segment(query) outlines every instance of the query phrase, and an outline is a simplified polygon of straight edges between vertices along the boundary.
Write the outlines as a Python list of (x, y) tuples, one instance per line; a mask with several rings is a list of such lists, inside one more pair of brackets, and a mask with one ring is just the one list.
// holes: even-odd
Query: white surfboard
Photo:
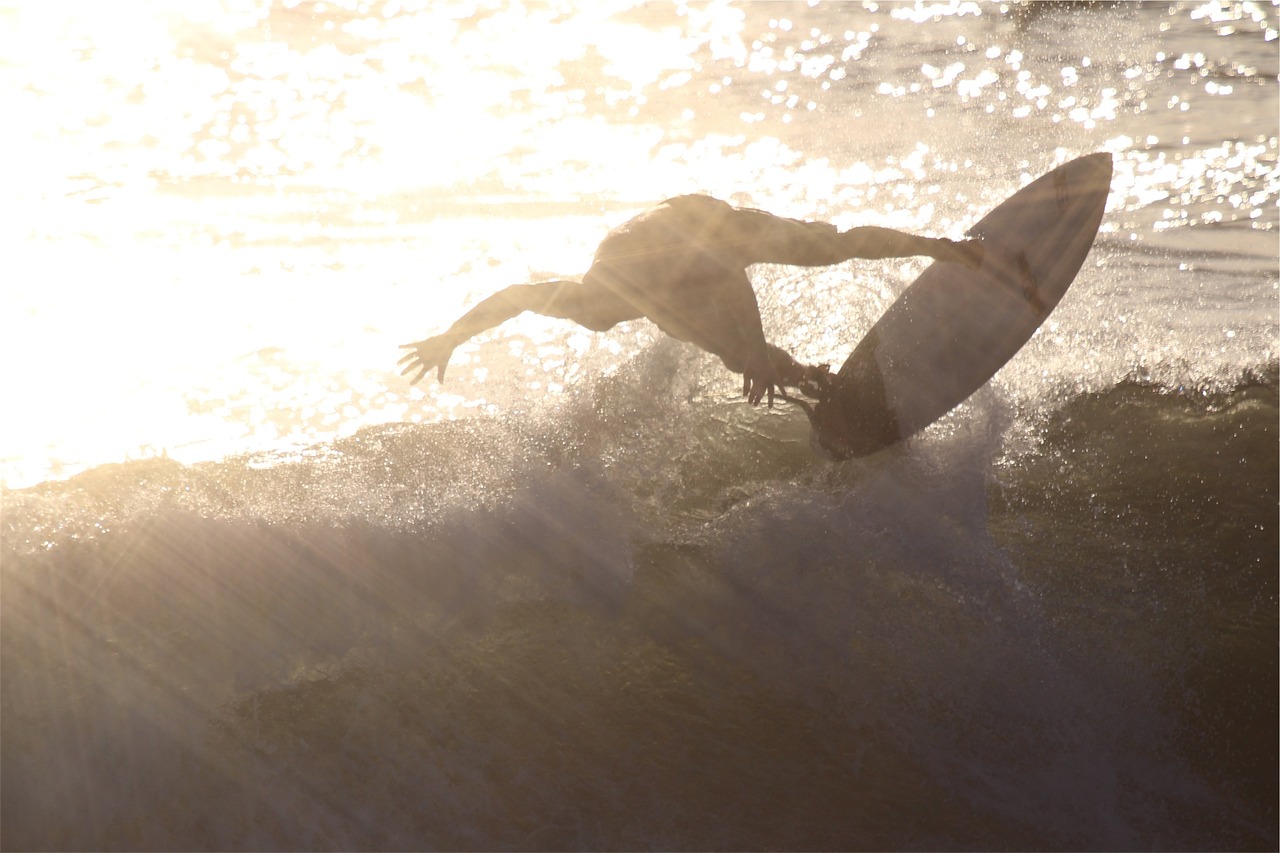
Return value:
[(968, 232), (983, 239), (986, 247), (982, 265), (974, 271), (954, 263), (936, 262), (925, 270), (889, 308), (838, 371), (834, 393), (815, 407), (812, 418), (818, 443), (837, 458), (865, 456), (912, 435), (936, 421), (980, 388), (1028, 341), (1063, 296), (1088, 255), (1103, 216), (1112, 178), (1112, 155), (1100, 153), (1073, 160), (1040, 177), (1001, 203)]

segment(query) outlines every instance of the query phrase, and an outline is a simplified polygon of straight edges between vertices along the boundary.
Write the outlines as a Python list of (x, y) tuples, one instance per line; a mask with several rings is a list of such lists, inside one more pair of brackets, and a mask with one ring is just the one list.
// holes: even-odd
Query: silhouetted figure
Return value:
[(567, 319), (598, 332), (622, 322), (647, 317), (666, 333), (718, 355), (728, 369), (744, 376), (743, 392), (753, 406), (766, 398), (771, 407), (777, 388), (793, 388), (820, 400), (831, 374), (825, 366), (805, 366), (765, 339), (756, 298), (746, 271), (752, 264), (765, 263), (810, 266), (833, 265), (855, 257), (873, 259), (922, 255), (976, 267), (983, 253), (979, 242), (920, 237), (881, 227), (858, 227), (840, 233), (832, 224), (782, 218), (759, 210), (740, 208), (702, 194), (671, 198), (608, 233), (581, 282), (556, 281), (510, 286), (480, 302), (440, 335), (402, 346), (412, 349), (400, 361), (405, 376), (417, 371), (411, 382), (417, 383), (434, 367), (441, 382), (452, 350), (468, 339), (525, 311)]

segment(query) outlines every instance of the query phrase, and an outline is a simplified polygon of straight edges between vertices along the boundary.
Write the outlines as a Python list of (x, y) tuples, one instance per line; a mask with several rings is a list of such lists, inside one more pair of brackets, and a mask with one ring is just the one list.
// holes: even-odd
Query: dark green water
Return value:
[[(1211, 396), (1128, 383), (1073, 399), (1039, 418), (1033, 445), (1002, 451), (997, 404), (940, 434), (857, 465), (830, 466), (809, 455), (799, 413), (735, 420), (742, 408), (679, 404), (644, 419), (615, 387), (565, 416), (576, 429), (524, 420), (368, 431), (304, 460), (263, 468), (246, 459), (192, 467), (136, 462), (5, 495), (2, 618), (4, 844), (6, 848), (809, 848), (1270, 849), (1276, 844), (1277, 387), (1274, 373)], [(581, 426), (627, 421), (627, 441)], [(696, 421), (686, 443), (670, 435)]]

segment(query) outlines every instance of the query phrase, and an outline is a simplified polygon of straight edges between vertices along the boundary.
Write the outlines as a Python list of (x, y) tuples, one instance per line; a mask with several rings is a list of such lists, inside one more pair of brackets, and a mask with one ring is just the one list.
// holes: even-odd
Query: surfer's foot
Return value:
[(985, 252), (985, 247), (981, 239), (969, 239), (962, 241), (954, 241), (947, 239), (940, 240), (941, 250), (934, 255), (936, 259), (960, 264), (970, 269), (976, 269), (981, 266)]

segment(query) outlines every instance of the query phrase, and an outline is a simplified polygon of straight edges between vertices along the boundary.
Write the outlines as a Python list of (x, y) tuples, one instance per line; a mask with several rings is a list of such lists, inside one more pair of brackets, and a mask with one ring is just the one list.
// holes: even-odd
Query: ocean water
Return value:
[[(0, 423), (0, 845), (7, 849), (1276, 849), (1280, 448), (1277, 16), (1275, 4), (756, 3), (220, 2), (132, 3), (0, 8), (0, 81), (7, 117), (0, 354), (5, 405)], [(472, 302), (508, 283), (581, 274), (604, 232), (659, 199), (696, 190), (785, 215), (954, 237), (1033, 176), (1100, 149), (1115, 156), (1114, 189), (1096, 246), (1063, 303), (1023, 351), (968, 403), (911, 441), (869, 458), (834, 465), (813, 455), (800, 411), (748, 407), (719, 362), (638, 322), (599, 334), (525, 316), (458, 349), (444, 386), (400, 379), (397, 345), (441, 330)], [(909, 259), (752, 271), (768, 336), (804, 361), (838, 363), (925, 263)]]

